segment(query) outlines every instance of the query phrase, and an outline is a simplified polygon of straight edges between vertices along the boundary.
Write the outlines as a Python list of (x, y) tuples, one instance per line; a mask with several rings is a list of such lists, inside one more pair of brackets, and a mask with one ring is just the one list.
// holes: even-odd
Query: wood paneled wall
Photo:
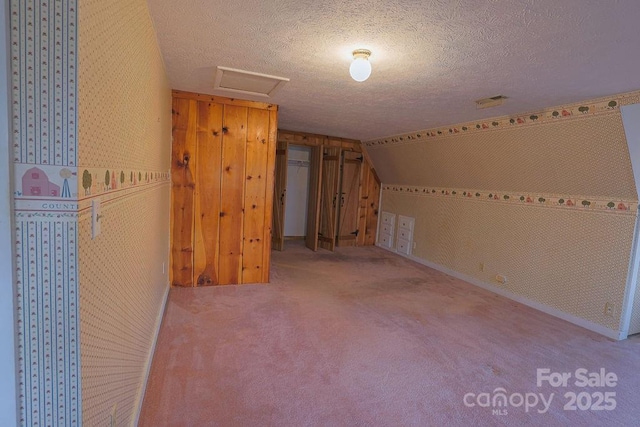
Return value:
[(321, 176), (320, 219), (320, 226), (318, 234), (319, 247), (333, 251), (335, 248), (336, 243), (338, 212), (338, 196), (339, 188), (341, 147), (326, 146), (323, 150), (323, 163)]
[(277, 125), (277, 106), (268, 104), (174, 91), (173, 96), (172, 201), (172, 249), (171, 281), (174, 286), (198, 286), (246, 283), (264, 283), (269, 281), (269, 273), (275, 153)]
[[(308, 247), (315, 250), (319, 246), (332, 251), (336, 243), (343, 246), (354, 245), (362, 246), (375, 244), (378, 218), (380, 185), (380, 181), (360, 142), (356, 140), (283, 130), (278, 130), (278, 147), (281, 154), (286, 176), (286, 151), (289, 144), (313, 147), (311, 162), (312, 171), (310, 182), (308, 227), (306, 239)], [(287, 197), (283, 192), (281, 209), (276, 210), (274, 227), (284, 227), (283, 217), (277, 218), (281, 211), (284, 216), (284, 206)], [(347, 177), (347, 184), (339, 182), (340, 165), (346, 168), (342, 174), (343, 180)], [(339, 218), (336, 207), (339, 203), (341, 208)], [(319, 239), (314, 238), (314, 234), (320, 233)], [(276, 245), (283, 240), (274, 239)], [(319, 198), (320, 203), (311, 203)], [(357, 229), (357, 235), (352, 234)], [(335, 236), (338, 231), (341, 236)], [(278, 233), (274, 229), (274, 236)], [(337, 194), (340, 187), (340, 193), (346, 194)]]
[(357, 241), (357, 246), (370, 246), (375, 245), (378, 222), (380, 199), (380, 180), (371, 164), (368, 160), (363, 166), (361, 186), (360, 209), (359, 216), (360, 220), (358, 229), (360, 230)]
[(342, 164), (341, 183), (338, 196), (339, 212), (337, 230), (337, 242), (338, 246), (357, 246), (357, 237), (360, 233), (359, 225), (361, 204), (360, 202), (362, 186), (362, 173), (363, 157), (361, 153), (344, 151), (342, 154)]

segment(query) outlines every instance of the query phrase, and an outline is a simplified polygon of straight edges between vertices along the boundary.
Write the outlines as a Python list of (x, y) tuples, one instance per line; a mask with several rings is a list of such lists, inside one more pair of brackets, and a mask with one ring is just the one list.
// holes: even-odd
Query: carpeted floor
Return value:
[[(171, 290), (141, 414), (140, 426), (432, 426), (507, 425), (558, 426), (577, 425), (640, 425), (640, 337), (616, 342), (377, 248), (343, 248), (334, 253), (323, 251), (313, 253), (297, 243), (288, 243), (285, 252), (273, 252), (272, 284)], [(617, 375), (619, 381), (604, 387), (577, 387), (576, 369), (599, 373), (602, 368)], [(548, 368), (551, 373), (571, 373), (566, 386), (550, 387), (548, 380), (537, 386), (537, 368)], [(571, 405), (571, 392), (578, 397), (574, 410), (565, 410), (565, 404)], [(508, 397), (501, 407), (500, 391)]]

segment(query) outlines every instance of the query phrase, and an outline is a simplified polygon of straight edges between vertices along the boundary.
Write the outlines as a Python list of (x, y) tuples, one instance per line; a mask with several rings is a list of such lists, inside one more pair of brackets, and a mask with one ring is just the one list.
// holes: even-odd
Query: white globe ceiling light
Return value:
[(353, 51), (353, 55), (354, 59), (350, 66), (349, 71), (351, 76), (354, 80), (358, 82), (362, 82), (368, 79), (371, 74), (371, 65), (369, 61), (369, 58), (371, 54), (371, 51), (366, 49), (358, 49)]

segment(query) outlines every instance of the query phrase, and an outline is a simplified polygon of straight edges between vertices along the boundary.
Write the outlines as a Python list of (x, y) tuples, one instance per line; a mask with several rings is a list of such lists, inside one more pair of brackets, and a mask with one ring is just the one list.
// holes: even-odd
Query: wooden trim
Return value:
[(322, 145), (335, 147), (339, 147), (346, 151), (363, 152), (361, 141), (357, 140), (331, 136), (327, 135), (309, 133), (297, 131), (291, 131), (280, 129), (278, 131), (278, 141), (287, 142), (287, 143), (305, 146), (318, 146)]
[(275, 170), (273, 187), (272, 226), (271, 243), (274, 250), (280, 251), (284, 250), (284, 223), (286, 200), (287, 174), (288, 168), (287, 169), (288, 145), (286, 142), (279, 141), (275, 143), (276, 147), (276, 153), (274, 166)]
[(271, 111), (278, 111), (278, 105), (254, 101), (244, 100), (233, 98), (229, 98), (218, 96), (175, 90), (172, 90), (172, 96), (175, 98), (190, 99), (198, 101), (219, 103), (221, 104), (237, 106), (253, 108), (264, 109)]
[(264, 243), (263, 262), (263, 273), (262, 282), (267, 284), (270, 280), (270, 266), (272, 238), (274, 191), (276, 152), (277, 128), (278, 114), (277, 110), (272, 110), (270, 113), (268, 142), (269, 146), (267, 164), (267, 178), (265, 192), (265, 216), (263, 242)]
[(308, 201), (306, 240), (306, 246), (313, 251), (317, 251), (318, 247), (318, 234), (320, 223), (320, 212), (321, 204), (322, 184), (323, 150), (322, 146), (311, 147), (310, 169)]
[(378, 175), (377, 174), (376, 170), (374, 168), (372, 163), (369, 163), (369, 165), (371, 169), (373, 176), (378, 185), (381, 185), (381, 181)]
[(362, 152), (364, 160), (369, 164), (372, 169), (373, 169), (373, 163), (367, 151), (365, 146), (362, 146)]
[(317, 134), (299, 131), (293, 131), (282, 129), (278, 129), (278, 138), (281, 139), (281, 134), (282, 136), (287, 135), (293, 135), (302, 137), (304, 139), (313, 137), (318, 138), (328, 138), (331, 136), (321, 134)]

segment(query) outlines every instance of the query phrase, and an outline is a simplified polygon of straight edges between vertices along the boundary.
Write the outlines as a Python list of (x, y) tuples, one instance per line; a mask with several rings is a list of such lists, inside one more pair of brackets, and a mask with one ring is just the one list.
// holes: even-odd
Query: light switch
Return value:
[(102, 217), (101, 212), (101, 205), (99, 199), (93, 199), (92, 202), (92, 209), (91, 213), (92, 223), (92, 239), (94, 239), (100, 234), (101, 230), (101, 221)]

